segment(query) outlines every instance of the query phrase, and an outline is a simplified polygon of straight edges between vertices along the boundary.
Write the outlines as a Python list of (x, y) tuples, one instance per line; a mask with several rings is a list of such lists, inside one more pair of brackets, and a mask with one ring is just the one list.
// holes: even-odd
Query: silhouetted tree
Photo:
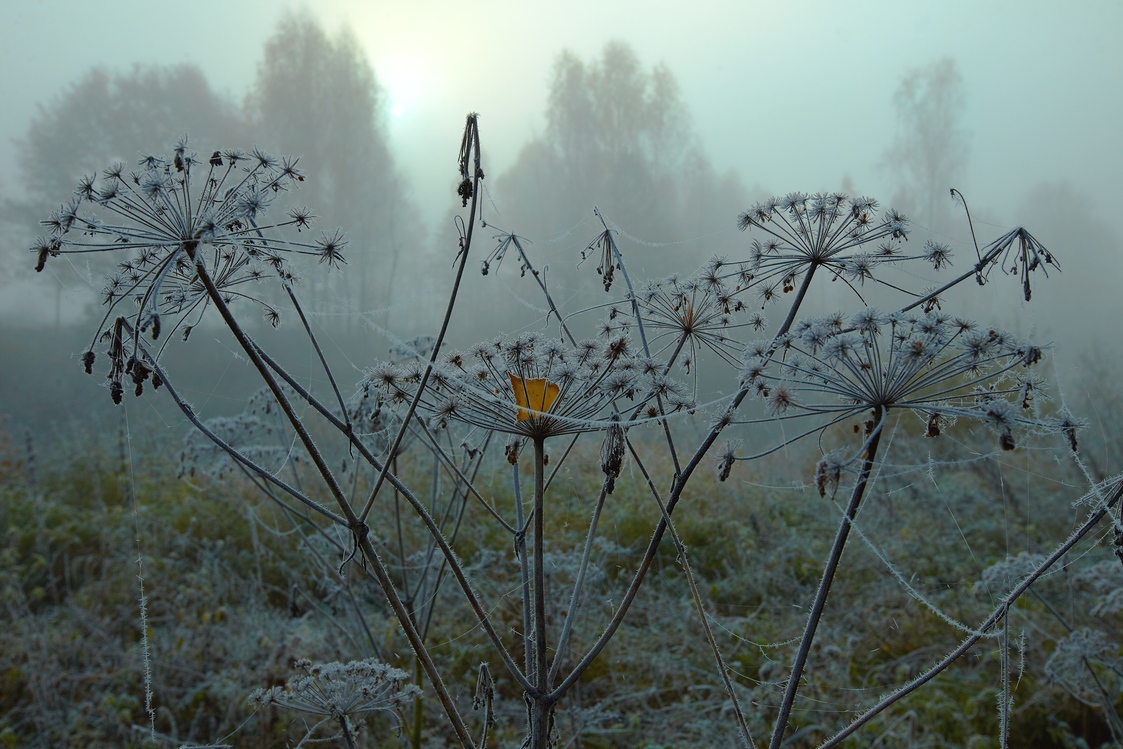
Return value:
[[(4, 205), (5, 235), (24, 239), (41, 233), (37, 221), (58, 205), (59, 198), (73, 193), (81, 177), (96, 175), (110, 163), (122, 162), (132, 169), (142, 154), (164, 152), (186, 133), (198, 148), (231, 146), (245, 139), (244, 123), (236, 104), (213, 91), (202, 72), (194, 66), (183, 65), (170, 67), (136, 66), (126, 73), (112, 73), (99, 67), (91, 70), (46, 104), (40, 104), (24, 138), (17, 143), (20, 193)], [(30, 254), (9, 254), (9, 262), (20, 262), (30, 267), (34, 262)], [(92, 278), (102, 275), (97, 266), (103, 259), (94, 253), (86, 258), (94, 268)], [(56, 322), (62, 289), (60, 285), (56, 302)]]
[(347, 272), (333, 279), (337, 292), (346, 291), (352, 304), (366, 312), (370, 306), (385, 307), (390, 304), (402, 254), (408, 248), (422, 246), (419, 218), (388, 150), (383, 114), (385, 99), (366, 56), (348, 29), (331, 39), (307, 11), (285, 15), (266, 44), (253, 88), (248, 98), (248, 112), (257, 139), (270, 150), (301, 157), (299, 166), (308, 176), (297, 200), (310, 206), (319, 218), (318, 225), (329, 231), (340, 225), (347, 233), (349, 244), (346, 249)]
[[(747, 193), (734, 171), (718, 176), (700, 146), (674, 76), (664, 64), (646, 69), (629, 45), (618, 41), (608, 43), (597, 58), (585, 61), (565, 50), (555, 60), (547, 98), (544, 131), (523, 146), (514, 164), (491, 184), (494, 201), (485, 204), (488, 223), (532, 240), (526, 248), (539, 273), (546, 272), (551, 289), (575, 308), (606, 301), (596, 268), (603, 262), (592, 256), (578, 268), (582, 249), (604, 229), (591, 212), (595, 204), (610, 223), (626, 233), (617, 236), (632, 272), (652, 279), (672, 272), (691, 273), (713, 254), (724, 254), (719, 233), (724, 229), (735, 235), (737, 214), (748, 206)], [(501, 273), (512, 279), (511, 287), (490, 281), (488, 294), (476, 297), (471, 290), (477, 281), (469, 277), (465, 300), (484, 299), (460, 318), (474, 322), (479, 330), (513, 330), (542, 325), (526, 307), (534, 296), (533, 283), (515, 284), (513, 274), (520, 260), (515, 256)], [(544, 318), (542, 307), (531, 305)]]
[(913, 70), (905, 75), (893, 96), (893, 102), (897, 115), (897, 134), (885, 157), (887, 165), (898, 181), (898, 192), (892, 204), (901, 207), (909, 207), (919, 213), (916, 217), (934, 227), (946, 222), (952, 204), (949, 194), (950, 188), (958, 186), (967, 164), (970, 134), (962, 127), (965, 99), (962, 77), (954, 60), (950, 58), (943, 58), (925, 67)]
[(235, 104), (212, 90), (201, 70), (191, 65), (169, 67), (135, 66), (126, 74), (112, 74), (101, 68), (92, 69), (48, 104), (39, 106), (25, 137), (17, 144), (22, 186), (30, 199), (57, 202), (60, 196), (73, 192), (80, 177), (97, 173), (114, 160), (134, 166), (141, 154), (166, 152), (184, 133), (201, 149), (212, 143), (228, 147), (245, 137), (244, 123)]
[[(652, 242), (679, 242), (735, 225), (737, 212), (745, 207), (746, 193), (734, 173), (720, 179), (699, 146), (673, 74), (662, 64), (645, 71), (631, 47), (618, 41), (607, 44), (598, 58), (587, 63), (566, 50), (555, 61), (547, 104), (545, 133), (524, 146), (514, 166), (498, 179), (495, 190), (503, 227), (538, 239), (566, 230), (591, 213), (594, 204), (624, 229)], [(696, 242), (675, 246), (696, 252), (700, 264), (707, 251)], [(691, 268), (680, 256), (672, 265), (679, 270)]]
[(17, 199), (6, 192), (4, 182), (0, 178), (0, 244), (3, 259), (0, 263), (0, 287), (34, 274), (34, 258), (30, 249), (36, 237), (37, 223), (28, 212), (26, 201)]

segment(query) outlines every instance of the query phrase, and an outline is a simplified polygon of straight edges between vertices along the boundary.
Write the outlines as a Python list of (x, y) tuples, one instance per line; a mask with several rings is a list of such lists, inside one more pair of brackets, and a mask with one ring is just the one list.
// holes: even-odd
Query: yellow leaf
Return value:
[(537, 417), (530, 411), (548, 412), (558, 397), (560, 389), (558, 384), (550, 382), (544, 378), (521, 378), (512, 373), (508, 373), (516, 403), (519, 407), (517, 421), (523, 421)]

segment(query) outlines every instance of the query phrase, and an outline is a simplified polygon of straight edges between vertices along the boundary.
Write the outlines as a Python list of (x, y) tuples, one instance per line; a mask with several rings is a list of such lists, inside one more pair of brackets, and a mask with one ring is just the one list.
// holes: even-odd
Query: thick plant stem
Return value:
[(534, 661), (532, 634), (533, 629), (531, 600), (532, 596), (530, 566), (527, 554), (525, 528), (526, 523), (524, 507), (520, 484), (519, 465), (517, 459), (512, 466), (517, 532), (515, 536), (515, 550), (518, 560), (520, 575), (520, 586), (522, 603), (524, 666), (525, 674), (533, 683)]
[[(423, 704), (423, 697), (419, 694), (414, 701), (414, 707), (413, 722), (410, 739), (412, 749), (421, 749), (422, 743), (421, 739), (423, 724), (424, 713)], [(419, 689), (423, 689), (423, 674), (422, 665), (420, 659), (415, 657), (414, 682)]]
[(532, 678), (535, 689), (528, 697), (530, 701), (530, 721), (528, 741), (528, 749), (547, 749), (552, 728), (554, 700), (549, 697), (549, 676), (547, 656), (547, 645), (544, 558), (544, 476), (545, 461), (544, 437), (534, 437), (534, 496), (533, 539), (533, 626), (534, 668)]
[(867, 441), (858, 478), (854, 486), (846, 512), (840, 524), (820, 581), (819, 587), (801, 639), (798, 651), (775, 724), (770, 749), (778, 749), (782, 744), (784, 734), (807, 659), (851, 528), (867, 486), (875, 461), (885, 414), (884, 409), (879, 409), (875, 415), (871, 435)]
[(544, 529), (543, 487), (544, 483), (544, 439), (537, 437), (533, 439), (534, 447), (534, 483), (533, 588), (534, 597), (533, 606), (534, 648), (535, 664), (533, 680), (536, 688), (543, 692), (548, 691), (548, 678), (546, 644), (546, 631), (544, 555), (543, 543)]
[(529, 715), (530, 721), (529, 734), (522, 746), (528, 749), (547, 749), (551, 748), (550, 737), (553, 726), (554, 701), (546, 695), (534, 695), (530, 698)]
[(813, 263), (808, 269), (794, 299), (787, 316), (776, 335), (777, 340), (788, 332), (792, 326), (799, 309), (800, 309), (808, 291), (813, 277), (818, 266)]
[(347, 724), (347, 720), (346, 716), (342, 716), (338, 719), (339, 721), (343, 735), (349, 749), (355, 749), (355, 744), (349, 728)]

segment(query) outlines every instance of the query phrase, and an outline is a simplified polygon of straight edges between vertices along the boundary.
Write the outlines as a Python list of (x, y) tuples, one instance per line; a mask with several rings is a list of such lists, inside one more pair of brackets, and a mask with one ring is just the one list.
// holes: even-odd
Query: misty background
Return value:
[[(994, 268), (981, 288), (969, 279), (943, 300), (943, 311), (1055, 345), (1040, 368), (1049, 416), (1066, 406), (1089, 423), (1080, 433), (1080, 475), (1048, 439), (1009, 446), (964, 419), (929, 441), (934, 415), (898, 419), (878, 456), (878, 488), (862, 501), (875, 554), (848, 551), (803, 693), (808, 719), (801, 741), (918, 674), (934, 653), (958, 647), (964, 637), (901, 589), (905, 580), (963, 622), (995, 601), (999, 580), (1081, 524), (1085, 478), (1117, 475), (1123, 462), (1120, 322), (1123, 318), (1123, 235), (1113, 198), (1123, 171), (1123, 2), (1112, 0), (799, 1), (481, 0), (194, 0), (0, 0), (0, 497), (3, 621), (0, 631), (0, 741), (96, 744), (95, 735), (135, 738), (151, 676), (159, 715), (149, 725), (188, 741), (284, 742), (273, 717), (241, 723), (247, 689), (277, 682), (291, 655), (347, 660), (381, 639), (396, 662), (409, 653), (374, 594), (342, 597), (348, 536), (337, 550), (292, 530), (204, 439), (162, 389), (111, 403), (104, 342), (96, 341), (104, 282), (125, 253), (55, 256), (36, 274), (35, 237), (84, 176), (170, 150), (185, 134), (203, 161), (216, 150), (261, 148), (275, 156), (299, 157), (300, 188), (277, 196), (269, 217), (306, 205), (317, 218), (309, 235), (346, 231), (345, 266), (294, 261), (297, 291), (344, 398), (399, 340), (435, 332), (446, 307), (463, 223), (457, 159), (466, 113), (479, 112), (486, 190), (447, 348), (464, 348), (502, 334), (559, 329), (512, 248), (500, 259), (496, 237), (515, 231), (560, 306), (576, 336), (588, 335), (626, 292), (621, 274), (606, 295), (596, 252), (580, 261), (607, 219), (636, 281), (691, 274), (713, 256), (747, 260), (754, 234), (738, 231), (738, 215), (769, 196), (826, 191), (873, 197), (911, 217), (910, 256), (934, 240), (951, 248), (951, 269), (893, 267), (878, 277), (917, 291), (968, 271), (976, 259), (970, 226), (948, 188), (966, 195), (980, 246), (1024, 225), (1060, 263), (1034, 275), (1028, 303), (1019, 277)], [(729, 669), (756, 705), (774, 704), (798, 633), (835, 518), (823, 493), (852, 419), (738, 468), (721, 489), (713, 457), (751, 454), (792, 439), (796, 425), (753, 398), (733, 423), (697, 473), (680, 527), (729, 653)], [(673, 744), (678, 731), (715, 732), (728, 717), (676, 571), (687, 557), (666, 555), (565, 720), (606, 726), (601, 745), (621, 726)], [(1071, 630), (1119, 642), (1120, 569), (1109, 548), (1113, 530), (1105, 526), (1017, 611), (1019, 663), (1014, 741), (1097, 745), (1109, 736), (1095, 706), (1054, 674), (1095, 673), (1086, 656), (1049, 668)], [(161, 362), (195, 414), (243, 433), (239, 449), (276, 458), (300, 485), (306, 453), (275, 439), (250, 398), (263, 383), (226, 328), (210, 318), (186, 340), (165, 331)], [(879, 742), (973, 745), (1004, 733), (992, 708), (1010, 692), (1009, 605), (1004, 608), (1001, 653), (977, 651), (881, 726)], [(635, 483), (605, 502), (591, 585), (582, 610), (611, 612), (657, 520), (638, 453), (625, 468)], [(591, 496), (601, 487), (599, 436), (550, 461), (560, 480), (550, 505), (551, 586), (573, 574)], [(506, 537), (456, 511), (457, 551), (479, 581), (495, 621), (520, 631)], [(247, 331), (298, 381), (331, 404), (330, 384), (286, 298), (276, 331), (253, 304), (233, 303)], [(469, 694), (484, 641), (477, 620), (433, 590), (440, 607), (431, 640), (458, 700)], [(680, 414), (674, 435), (707, 430), (739, 383), (737, 367), (705, 353), (673, 375), (691, 386), (700, 371), (699, 409)], [(818, 275), (800, 316), (902, 304), (898, 290)], [(412, 530), (393, 547), (389, 513), (371, 523), (412, 601), (424, 601)], [(460, 494), (421, 448), (393, 469), (433, 504)], [(511, 468), (494, 438), (476, 483), (502, 508)], [(741, 338), (772, 337), (785, 303), (766, 308), (768, 325)], [(312, 432), (331, 460), (345, 458), (339, 439)], [(525, 703), (504, 697), (506, 732)], [(762, 309), (756, 289), (744, 295), (744, 319)], [(427, 699), (434, 742), (445, 724)], [(343, 462), (354, 493), (368, 480)], [(677, 458), (648, 464), (669, 479)], [(82, 374), (84, 351), (98, 352), (92, 375)], [(384, 489), (374, 518), (398, 503)]]
[[(594, 204), (619, 228), (630, 270), (641, 278), (691, 272), (713, 254), (745, 258), (749, 239), (736, 229), (737, 213), (772, 194), (825, 191), (872, 196), (910, 216), (918, 245), (929, 238), (951, 245), (956, 269), (966, 270), (974, 253), (964, 212), (947, 194), (955, 186), (968, 198), (981, 244), (1023, 224), (1055, 254), (1064, 272), (1036, 285), (1032, 304), (1022, 304), (1017, 280), (994, 277), (970, 308), (947, 308), (1057, 345), (1062, 387), (1084, 392), (1104, 384), (1088, 379), (1117, 357), (1123, 256), (1112, 196), (1123, 167), (1118, 138), (1123, 86), (1123, 5), (1114, 2), (1050, 3), (639, 3), (413, 2), (195, 2), (188, 8), (144, 2), (85, 3), (52, 1), (0, 5), (0, 248), (0, 357), (5, 361), (0, 409), (20, 422), (69, 400), (42, 396), (49, 381), (64, 391), (101, 388), (99, 378), (82, 378), (77, 360), (94, 328), (101, 277), (112, 265), (54, 263), (37, 276), (29, 249), (48, 213), (71, 195), (78, 178), (147, 152), (163, 153), (185, 132), (199, 152), (258, 145), (276, 155), (300, 156), (308, 181), (291, 199), (318, 215), (317, 231), (342, 227), (350, 239), (344, 273), (308, 266), (302, 286), (320, 325), (356, 376), (383, 354), (394, 337), (430, 332), (442, 313), (457, 245), (456, 153), (466, 112), (480, 112), (487, 196), (474, 256), (453, 335), (456, 345), (545, 324), (542, 306), (513, 256), (483, 279), (477, 271), (501, 229), (525, 236), (535, 267), (545, 268), (555, 297), (569, 310), (605, 300), (592, 262), (575, 267), (598, 228)], [(207, 383), (196, 395), (217, 409), (241, 365), (229, 346), (193, 341), (167, 349)], [(819, 301), (823, 311), (849, 302), (832, 289)]]

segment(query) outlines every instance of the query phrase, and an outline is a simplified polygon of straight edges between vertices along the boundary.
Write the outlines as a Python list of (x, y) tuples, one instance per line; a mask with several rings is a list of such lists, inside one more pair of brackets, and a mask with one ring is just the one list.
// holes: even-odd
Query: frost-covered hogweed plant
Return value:
[[(110, 354), (109, 388), (120, 402), (123, 378), (157, 377), (207, 440), (241, 467), (303, 507), (350, 542), (350, 559), (364, 563), (413, 650), (415, 673), (423, 675), (461, 746), (486, 746), (494, 701), (515, 690), (525, 711), (525, 748), (544, 749), (560, 740), (556, 718), (627, 617), (669, 534), (733, 717), (723, 730), (744, 746), (770, 721), (774, 748), (788, 739), (800, 684), (852, 524), (887, 449), (886, 420), (891, 415), (914, 416), (917, 432), (933, 439), (970, 420), (992, 428), (1001, 451), (1019, 449), (1028, 435), (1063, 433), (1074, 451), (1078, 420), (1045, 407), (1044, 381), (1032, 374), (1045, 348), (943, 313), (938, 295), (965, 280), (985, 282), (994, 266), (1021, 276), (1028, 296), (1028, 273), (1057, 262), (1027, 231), (1015, 230), (977, 252), (977, 263), (953, 280), (915, 290), (879, 278), (882, 266), (908, 264), (928, 274), (944, 272), (951, 264), (951, 249), (930, 240), (908, 255), (909, 221), (869, 198), (796, 193), (760, 203), (740, 216), (740, 227), (754, 235), (744, 257), (713, 259), (693, 274), (634, 284), (613, 229), (597, 210), (603, 228), (585, 249), (599, 254), (598, 272), (611, 301), (571, 315), (560, 309), (516, 234), (504, 234), (481, 270), (497, 276), (504, 251), (518, 251), (521, 271), (548, 300), (547, 331), (502, 336), (457, 352), (443, 346), (478, 221), (481, 169), (477, 121), (470, 115), (460, 149), (458, 196), (464, 207), (449, 303), (439, 331), (370, 367), (351, 398), (341, 390), (295, 297), (293, 259), (301, 255), (331, 266), (342, 263), (340, 233), (303, 241), (311, 216), (301, 208), (274, 222), (265, 218), (273, 203), (303, 178), (294, 160), (219, 150), (202, 160), (180, 142), (168, 158), (144, 158), (135, 173), (118, 166), (82, 182), (74, 199), (46, 222), (51, 232), (34, 247), (40, 264), (60, 255), (95, 252), (128, 253), (104, 288), (107, 313), (97, 329)], [(748, 686), (725, 660), (675, 519), (690, 507), (692, 477), (726, 429), (778, 422), (806, 424), (784, 442), (851, 425), (857, 433), (847, 448), (824, 455), (814, 476), (821, 494), (835, 498), (845, 482), (850, 489), (791, 668), (778, 711), (763, 705), (742, 709)], [(189, 332), (206, 309), (215, 307), (265, 385), (252, 412), (227, 422), (201, 421), (160, 364), (160, 335)], [(283, 688), (258, 692), (256, 702), (295, 707), (336, 720), (350, 739), (350, 716), (421, 700), (401, 673), (379, 663), (313, 665)], [(586, 607), (595, 551), (612, 538), (599, 519), (628, 459), (640, 491), (658, 507), (648, 540), (621, 569), (624, 596), (605, 608)], [(427, 640), (441, 583), (453, 586), (474, 619), (467, 626), (487, 643), (479, 673), (485, 711), (478, 743), (445, 676), (464, 674), (435, 654)], [(596, 438), (604, 481), (589, 493), (583, 542), (570, 549), (554, 531), (550, 468), (571, 459), (575, 441)], [(240, 322), (234, 311), (249, 301), (275, 323), (283, 303), (296, 309), (326, 377), (322, 394), (290, 374)], [(507, 591), (481, 591), (470, 576), (483, 567), (460, 561), (458, 529), (474, 522), (495, 547), (468, 552), (518, 571)], [(858, 310), (801, 321), (801, 309), (815, 280), (842, 282), (854, 290)], [(491, 437), (505, 438), (511, 492), (495, 496), (474, 476)], [(696, 421), (702, 364), (730, 378), (709, 425)], [(971, 638), (997, 625), (1018, 595), (1076, 541), (1039, 559)], [(400, 458), (412, 450), (428, 455), (436, 477), (429, 498), (397, 472)], [(861, 717), (840, 717), (836, 744), (921, 683), (902, 686)], [(737, 455), (736, 440), (717, 458), (723, 481), (734, 464), (774, 451), (748, 436), (749, 455)], [(426, 540), (422, 550), (407, 549), (401, 508), (411, 512)], [(549, 561), (565, 557), (567, 597), (548, 584)], [(772, 328), (750, 299), (764, 303), (789, 301), (779, 325)], [(903, 300), (897, 310), (878, 311), (864, 297), (880, 292)], [(302, 472), (286, 482), (275, 466), (300, 454)], [(1100, 490), (1101, 501), (1075, 539), (1108, 511), (1110, 493)], [(414, 747), (422, 743), (422, 709), (406, 727)], [(766, 405), (760, 419), (740, 412), (754, 397)], [(189, 453), (218, 465), (217, 455), (192, 442)], [(669, 376), (676, 366), (695, 376), (692, 388)], [(271, 282), (283, 292), (275, 300), (253, 282)], [(263, 444), (273, 432), (284, 436), (283, 450)], [(571, 333), (581, 325), (596, 333), (583, 341)], [(591, 324), (585, 317), (607, 311), (607, 317)], [(514, 609), (514, 625), (498, 612)], [(452, 438), (457, 427), (475, 436)]]
[(855, 417), (883, 419), (888, 411), (906, 410), (918, 416), (926, 437), (937, 437), (946, 426), (959, 418), (976, 420), (993, 428), (1003, 451), (1015, 449), (1015, 431), (1071, 430), (1076, 426), (1065, 420), (1042, 420), (1038, 403), (1045, 398), (1042, 380), (1029, 370), (1042, 359), (1043, 349), (994, 328), (980, 329), (975, 323), (938, 312), (885, 314), (868, 307), (848, 320), (841, 314), (803, 321), (790, 333), (776, 340), (749, 344), (741, 381), (766, 403), (773, 419), (800, 419), (812, 417), (825, 421), (810, 428), (815, 433)]
[(868, 197), (852, 198), (836, 193), (805, 194), (792, 192), (788, 196), (772, 198), (741, 214), (738, 224), (742, 230), (754, 229), (766, 237), (752, 239), (748, 260), (741, 263), (738, 274), (742, 287), (755, 287), (764, 304), (777, 299), (779, 294), (793, 291), (799, 278), (809, 276), (808, 271), (820, 267), (851, 284), (863, 285), (880, 265), (914, 259), (901, 254), (901, 244), (907, 237), (909, 226), (907, 218), (893, 209), (878, 218), (878, 201)]
[(288, 679), (284, 686), (256, 690), (249, 695), (248, 702), (261, 707), (273, 705), (323, 717), (337, 722), (348, 746), (355, 747), (356, 721), (371, 713), (386, 712), (398, 718), (396, 711), (410, 703), (420, 695), (420, 689), (411, 683), (409, 674), (373, 659), (343, 663), (317, 663), (304, 659), (296, 662), (293, 668), (299, 673)]
[[(836, 314), (802, 321), (782, 336), (748, 345), (741, 383), (765, 403), (770, 416), (749, 422), (812, 421), (812, 425), (784, 441), (781, 447), (805, 436), (819, 434), (845, 422), (857, 421), (852, 428), (859, 436), (857, 449), (828, 452), (816, 468), (815, 483), (821, 497), (838, 490), (845, 472), (855, 475), (853, 488), (797, 654), (773, 738), (774, 747), (780, 741), (802, 672), (852, 525), (875, 468), (887, 418), (898, 413), (912, 413), (923, 436), (936, 439), (955, 420), (974, 420), (993, 428), (1002, 451), (1015, 450), (1017, 432), (1074, 434), (1076, 423), (1071, 417), (1048, 419), (1041, 417), (1040, 403), (1045, 397), (1042, 380), (1028, 370), (1043, 358), (1043, 349), (1001, 331), (935, 311), (885, 314), (869, 306), (851, 317)], [(775, 447), (750, 457), (758, 457), (780, 448)]]
[(737, 289), (728, 284), (726, 272), (727, 261), (716, 257), (710, 260), (702, 271), (686, 278), (672, 277), (642, 284), (638, 290), (639, 311), (653, 356), (663, 356), (669, 364), (678, 364), (688, 375), (693, 367), (695, 392), (698, 386), (696, 361), (701, 353), (708, 351), (728, 364), (737, 365), (744, 346), (738, 338), (739, 331), (750, 328), (759, 332), (766, 327), (766, 320), (759, 312), (748, 314), (743, 300), (736, 296)]
[[(294, 158), (275, 158), (256, 148), (248, 153), (234, 150), (214, 151), (208, 159), (191, 150), (185, 137), (177, 144), (168, 158), (146, 154), (133, 170), (121, 162), (81, 180), (73, 198), (41, 223), (50, 233), (36, 241), (37, 270), (41, 272), (49, 258), (97, 253), (128, 254), (106, 281), (102, 295), (106, 311), (94, 340), (103, 335), (110, 343), (110, 387), (115, 403), (121, 400), (123, 375), (132, 376), (138, 396), (151, 368), (136, 356), (132, 339), (146, 332), (154, 340), (179, 333), (186, 339), (210, 303), (200, 267), (227, 303), (246, 299), (260, 308), (271, 324), (277, 325), (279, 310), (255, 290), (254, 283), (271, 276), (287, 286), (296, 280), (289, 258), (303, 254), (333, 266), (343, 262), (344, 235), (338, 231), (311, 241), (299, 240), (281, 230), (292, 229), (294, 234), (308, 229), (314, 216), (305, 208), (292, 208), (281, 221), (265, 218), (275, 198), (305, 179)], [(89, 374), (95, 358), (92, 345), (82, 359)]]
[[(442, 426), (456, 420), (477, 428), (531, 438), (543, 438), (603, 430), (620, 420), (619, 411), (640, 407), (659, 394), (672, 412), (693, 406), (693, 402), (680, 384), (664, 375), (658, 363), (636, 354), (627, 335), (617, 334), (602, 340), (588, 338), (573, 346), (529, 332), (508, 340), (498, 340), (477, 345), (468, 351), (449, 354), (435, 370), (421, 400), (422, 408)], [(390, 402), (407, 402), (420, 378), (421, 364), (404, 365), (384, 364), (369, 371), (367, 381), (381, 388)]]

